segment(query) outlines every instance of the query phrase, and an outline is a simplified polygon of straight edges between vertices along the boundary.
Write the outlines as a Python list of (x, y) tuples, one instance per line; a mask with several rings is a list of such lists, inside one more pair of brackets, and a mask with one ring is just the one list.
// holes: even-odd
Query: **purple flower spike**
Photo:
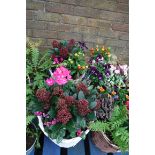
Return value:
[(43, 113), (39, 111), (35, 112), (34, 111), (34, 115), (38, 116), (42, 116)]
[(86, 43), (81, 41), (82, 42), (79, 41), (78, 43), (80, 47), (83, 51), (88, 49), (88, 46), (87, 48)]

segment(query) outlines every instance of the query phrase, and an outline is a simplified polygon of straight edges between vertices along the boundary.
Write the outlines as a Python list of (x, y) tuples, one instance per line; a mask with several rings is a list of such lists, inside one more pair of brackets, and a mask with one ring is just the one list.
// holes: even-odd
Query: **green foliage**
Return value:
[(85, 95), (84, 95), (83, 91), (79, 91), (78, 96), (79, 101), (81, 99), (85, 99)]
[(27, 126), (32, 123), (32, 120), (36, 117), (33, 115), (28, 115), (26, 118), (26, 126)]
[(118, 107), (117, 105), (114, 110), (112, 114), (112, 116), (109, 120), (105, 122), (99, 121), (94, 122), (89, 124), (89, 128), (93, 131), (98, 131), (108, 133), (106, 132), (110, 132), (112, 137), (112, 141), (123, 151), (124, 151), (128, 150), (129, 140), (129, 135), (128, 126), (126, 126), (126, 125), (128, 121), (128, 115), (127, 111), (126, 106)]

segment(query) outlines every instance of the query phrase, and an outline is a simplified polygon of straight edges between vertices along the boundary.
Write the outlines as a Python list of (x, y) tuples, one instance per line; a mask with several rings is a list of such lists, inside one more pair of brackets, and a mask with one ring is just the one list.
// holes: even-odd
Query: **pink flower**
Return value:
[(58, 85), (63, 85), (67, 83), (68, 82), (66, 78), (58, 78), (55, 80)]
[(49, 127), (53, 124), (51, 122), (45, 122), (44, 125)]
[(54, 58), (54, 64), (59, 64), (58, 58)]
[(55, 125), (57, 122), (56, 118), (55, 120), (54, 118), (51, 122), (52, 125)]
[(82, 134), (82, 133), (81, 129), (78, 129), (77, 132), (77, 136), (81, 136)]
[(58, 68), (57, 68), (53, 74), (53, 78), (54, 78), (56, 83), (60, 85), (63, 85), (67, 83), (69, 79), (70, 81), (72, 77), (71, 78), (70, 71), (69, 70), (62, 66)]
[(43, 113), (39, 111), (35, 112), (34, 111), (34, 115), (39, 116), (41, 116)]
[(46, 80), (46, 84), (49, 86), (52, 86), (55, 82), (53, 78), (50, 78)]

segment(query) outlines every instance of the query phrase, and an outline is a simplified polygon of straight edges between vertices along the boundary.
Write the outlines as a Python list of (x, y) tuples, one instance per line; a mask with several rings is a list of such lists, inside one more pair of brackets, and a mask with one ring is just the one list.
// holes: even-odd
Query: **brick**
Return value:
[(45, 46), (47, 44), (47, 40), (43, 38), (31, 38), (31, 40), (35, 42), (40, 41), (41, 41), (40, 47), (41, 46)]
[(72, 24), (83, 25), (87, 25), (87, 18), (83, 17), (76, 16), (66, 15), (63, 14), (61, 17), (61, 22), (64, 23)]
[(46, 38), (57, 38), (57, 32), (55, 31), (41, 30), (39, 30), (33, 29), (33, 34), (32, 32), (33, 36), (33, 37)]
[[(94, 43), (90, 42), (85, 42), (87, 47), (89, 48), (87, 49), (89, 49), (95, 46)], [(88, 56), (90, 56), (89, 53), (88, 51)]]
[(81, 26), (77, 25), (75, 26), (74, 27), (73, 32), (81, 33), (86, 34), (84, 33), (88, 34), (97, 35), (98, 29), (94, 27)]
[(77, 0), (59, 0), (60, 3), (71, 4), (76, 4)]
[(79, 6), (75, 7), (74, 11), (74, 15), (87, 17), (98, 18), (99, 16), (99, 10), (97, 9), (90, 8), (86, 7), (82, 7)]
[(82, 39), (82, 35), (78, 33), (68, 32), (59, 32), (58, 35), (58, 39), (62, 40), (63, 39), (70, 40), (71, 39), (75, 39), (77, 41), (81, 41)]
[(115, 39), (107, 39), (106, 41), (106, 45), (109, 46), (123, 47), (126, 47), (128, 42), (128, 41), (121, 40)]
[(125, 32), (119, 32), (119, 34), (118, 35), (120, 40), (129, 40), (129, 33)]
[(112, 29), (116, 31), (128, 32), (129, 30), (129, 25), (127, 24), (116, 23), (112, 24)]
[(48, 22), (47, 25), (47, 30), (51, 31), (55, 31), (58, 30), (59, 24), (59, 23), (52, 22)]
[(66, 32), (73, 32), (74, 27), (72, 26), (74, 25), (60, 23), (58, 27), (58, 31), (60, 31), (63, 32), (61, 31)]
[(87, 26), (88, 24), (88, 26), (97, 27), (101, 27), (99, 28), (106, 27), (110, 27), (111, 26), (111, 22), (109, 21), (102, 20), (98, 19), (88, 18)]
[(93, 8), (102, 9), (104, 10), (115, 11), (117, 10), (117, 3), (115, 1), (103, 0), (93, 0)]
[(27, 20), (26, 23), (26, 27), (30, 29), (43, 29), (41, 30), (47, 29), (47, 23), (46, 22), (38, 21)]
[(85, 42), (89, 42), (99, 44), (104, 44), (105, 40), (104, 37), (102, 37), (90, 34), (83, 34), (83, 39)]
[(121, 4), (117, 4), (117, 8), (116, 11), (120, 12), (124, 12), (128, 13), (129, 11), (129, 5), (127, 4), (119, 3)]
[(108, 38), (118, 38), (118, 32), (113, 31), (110, 27), (107, 28), (105, 27), (102, 28), (98, 30), (98, 35), (101, 36)]
[(34, 11), (30, 10), (26, 10), (26, 20), (33, 20), (34, 16)]
[(57, 3), (46, 3), (45, 8), (46, 12), (52, 12), (53, 14), (53, 12), (57, 13), (72, 14), (73, 14), (74, 6), (72, 5)]
[(51, 46), (46, 45), (44, 46), (40, 46), (39, 49), (42, 53), (44, 53), (48, 50), (46, 49), (51, 49)]
[(44, 10), (44, 3), (42, 2), (26, 1), (26, 9), (31, 10)]
[(36, 12), (35, 17), (36, 20), (40, 21), (44, 21), (55, 22), (59, 22), (60, 20), (60, 15), (56, 13), (46, 13), (41, 11), (37, 11), (39, 12)]
[(76, 0), (76, 5), (81, 6), (92, 7), (93, 5), (93, 1), (95, 0)]
[(26, 29), (26, 35), (27, 37), (31, 37), (32, 35), (32, 30), (30, 29)]
[(106, 20), (116, 21), (123, 22), (125, 21), (125, 18), (127, 18), (128, 14), (113, 12), (101, 10), (100, 13), (100, 18)]
[(117, 2), (122, 3), (129, 4), (129, 0), (117, 0)]
[(47, 46), (51, 46), (51, 44), (53, 41), (54, 40), (61, 41), (61, 40), (53, 38), (51, 39), (47, 39)]

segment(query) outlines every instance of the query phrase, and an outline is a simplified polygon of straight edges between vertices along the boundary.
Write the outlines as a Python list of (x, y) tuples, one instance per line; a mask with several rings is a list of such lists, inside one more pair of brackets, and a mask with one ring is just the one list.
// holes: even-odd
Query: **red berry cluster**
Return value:
[(54, 40), (52, 43), (53, 48), (59, 48), (60, 45), (58, 41)]
[(45, 88), (40, 88), (42, 89), (38, 89), (36, 92), (36, 96), (38, 99), (39, 100), (43, 102), (49, 102), (51, 97), (50, 91), (49, 93)]
[(64, 93), (62, 89), (59, 87), (55, 87), (53, 90), (52, 96), (53, 94), (53, 96), (64, 97), (64, 94), (62, 93)]
[(68, 54), (68, 49), (66, 48), (61, 48), (60, 51), (60, 56), (65, 59), (66, 57), (67, 59), (69, 52)]
[(88, 94), (89, 92), (89, 91), (87, 87), (84, 83), (80, 82), (82, 83), (78, 83), (76, 86), (76, 87), (78, 91), (83, 91), (84, 94)]
[(48, 110), (50, 107), (50, 100), (51, 96), (50, 92), (49, 92), (44, 88), (40, 88), (42, 89), (38, 89), (36, 92), (36, 96), (38, 99), (39, 100), (42, 102), (44, 110)]
[(58, 99), (57, 107), (58, 109), (62, 109), (67, 108), (67, 105), (65, 99), (61, 98)]
[(62, 123), (65, 124), (72, 118), (72, 116), (68, 109), (66, 108), (58, 110), (57, 115), (57, 120)]
[(65, 96), (65, 100), (67, 105), (70, 106), (74, 104), (75, 104), (76, 101), (73, 96)]
[(79, 101), (77, 105), (78, 111), (81, 116), (85, 116), (90, 112), (91, 112), (89, 108), (89, 103), (86, 99), (83, 99), (79, 100)]

